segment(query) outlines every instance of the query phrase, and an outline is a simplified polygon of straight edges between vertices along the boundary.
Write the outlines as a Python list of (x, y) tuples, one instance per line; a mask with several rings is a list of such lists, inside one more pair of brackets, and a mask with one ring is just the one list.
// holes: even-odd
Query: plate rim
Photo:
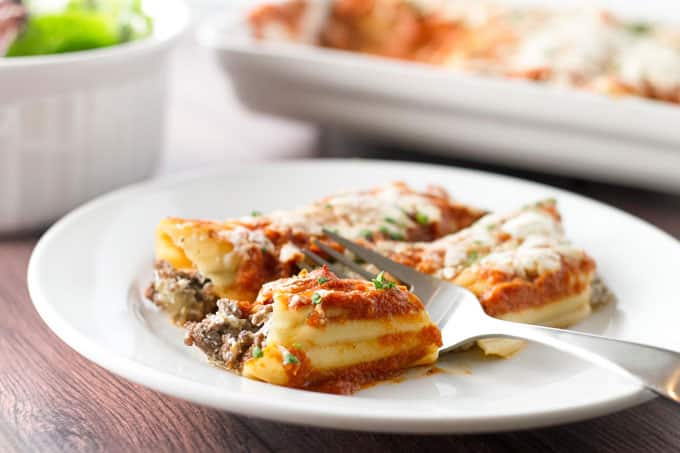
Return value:
[[(653, 399), (655, 395), (641, 387), (622, 395), (599, 402), (572, 407), (541, 410), (523, 414), (483, 416), (475, 415), (455, 419), (432, 416), (404, 418), (390, 418), (387, 411), (383, 414), (357, 414), (339, 404), (331, 414), (306, 406), (298, 406), (292, 409), (285, 404), (269, 401), (266, 414), (236, 391), (224, 391), (217, 400), (211, 386), (172, 376), (131, 359), (112, 354), (96, 342), (79, 332), (58, 314), (39, 283), (39, 266), (51, 243), (57, 239), (61, 231), (69, 228), (81, 218), (102, 205), (139, 193), (149, 193), (187, 182), (265, 166), (274, 167), (345, 164), (352, 162), (361, 165), (417, 166), (421, 168), (467, 173), (483, 177), (533, 185), (537, 188), (568, 194), (584, 202), (622, 214), (632, 221), (640, 223), (671, 240), (677, 242), (673, 236), (648, 222), (613, 206), (567, 190), (521, 178), (454, 166), (368, 159), (293, 159), (295, 160), (244, 163), (225, 168), (184, 172), (127, 186), (100, 196), (73, 210), (49, 228), (39, 240), (30, 256), (27, 273), (28, 290), (32, 302), (40, 316), (54, 334), (71, 348), (92, 362), (125, 379), (164, 394), (186, 400), (197, 404), (246, 416), (293, 424), (362, 431), (432, 434), (451, 434), (497, 432), (544, 427), (588, 419), (619, 411)], [(333, 398), (347, 398), (342, 396), (324, 395)]]

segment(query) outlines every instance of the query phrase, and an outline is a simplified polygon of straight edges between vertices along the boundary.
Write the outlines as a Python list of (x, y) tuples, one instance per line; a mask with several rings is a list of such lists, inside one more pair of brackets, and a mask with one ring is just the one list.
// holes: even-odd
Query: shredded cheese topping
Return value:
[(437, 270), (433, 275), (448, 280), (453, 280), (465, 269), (477, 267), (501, 272), (510, 276), (525, 278), (529, 276), (559, 270), (562, 259), (575, 261), (583, 258), (583, 251), (573, 246), (565, 239), (563, 229), (559, 219), (550, 214), (545, 208), (553, 204), (551, 199), (521, 209), (506, 215), (490, 214), (482, 218), (471, 227), (433, 242), (405, 245), (394, 247), (394, 243), (379, 244), (378, 249), (384, 252), (405, 253), (409, 250), (421, 250), (425, 262), (432, 262)]
[(317, 202), (305, 207), (289, 211), (279, 211), (265, 217), (275, 224), (290, 228), (295, 232), (302, 232), (307, 234), (320, 235), (323, 228), (333, 228), (341, 235), (354, 239), (362, 238), (369, 232), (374, 234), (381, 231), (397, 239), (405, 234), (408, 229), (419, 226), (416, 216), (421, 213), (421, 219), (426, 217), (429, 223), (441, 221), (442, 215), (439, 207), (434, 204), (426, 197), (411, 193), (406, 193), (395, 186), (388, 186), (379, 190), (368, 192), (351, 192), (339, 194)]

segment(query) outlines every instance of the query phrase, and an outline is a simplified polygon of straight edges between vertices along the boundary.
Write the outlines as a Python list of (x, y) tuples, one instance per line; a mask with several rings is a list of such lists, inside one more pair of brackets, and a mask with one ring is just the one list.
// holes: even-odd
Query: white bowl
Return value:
[(162, 147), (166, 88), (166, 70), (168, 53), (188, 22), (188, 10), (181, 0), (145, 0), (144, 7), (154, 19), (154, 33), (146, 39), (108, 48), (57, 55), (0, 59), (0, 233), (37, 228), (45, 225), (79, 204), (113, 188), (144, 179), (153, 171)]

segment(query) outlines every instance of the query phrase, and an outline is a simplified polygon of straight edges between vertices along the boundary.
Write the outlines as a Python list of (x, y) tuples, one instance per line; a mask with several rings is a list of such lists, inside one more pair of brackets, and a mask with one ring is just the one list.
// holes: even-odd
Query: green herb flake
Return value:
[(385, 222), (392, 224), (398, 224), (396, 220), (392, 217), (386, 217), (384, 218)]
[(321, 294), (317, 293), (314, 293), (311, 298), (312, 303), (313, 305), (317, 305), (321, 304), (322, 300), (322, 298)]
[(251, 217), (258, 217), (262, 215), (262, 213), (260, 211), (254, 210), (250, 212)]
[(360, 235), (366, 239), (368, 240), (372, 240), (373, 236), (373, 232), (367, 229), (363, 229), (360, 231)]
[(490, 224), (486, 226), (487, 230), (491, 231), (491, 230), (495, 229), (497, 225), (492, 223), (493, 224)]
[(380, 232), (391, 239), (397, 241), (404, 240), (405, 236), (402, 234), (398, 232), (394, 232), (390, 230), (387, 226), (384, 225), (380, 227)]
[(255, 346), (252, 351), (252, 357), (258, 359), (263, 357), (263, 352), (261, 348), (257, 346)]
[(479, 253), (476, 251), (470, 251), (467, 255), (468, 262), (471, 264), (475, 262), (479, 259)]
[(634, 22), (626, 25), (626, 29), (631, 33), (637, 35), (643, 35), (648, 33), (653, 29), (649, 24), (638, 22)]
[(293, 347), (296, 349), (301, 349), (302, 347), (303, 346), (299, 343), (297, 342), (293, 344)]
[(298, 358), (293, 354), (286, 350), (283, 356), (283, 365), (295, 364), (299, 364), (300, 362)]
[(326, 203), (328, 204), (325, 204), (325, 208), (328, 209), (332, 209), (333, 207), (330, 203)]
[(404, 240), (405, 238), (405, 236), (403, 234), (394, 232), (390, 234), (390, 238), (393, 240), (398, 241)]
[(420, 212), (416, 212), (415, 219), (418, 224), (423, 225), (427, 225), (431, 222), (429, 222), (429, 217), (425, 214)]
[(381, 290), (393, 288), (396, 286), (396, 283), (392, 281), (386, 280), (384, 277), (384, 271), (381, 271), (377, 276), (377, 277), (371, 280), (374, 285), (375, 289), (381, 289)]
[(267, 248), (263, 246), (263, 247), (260, 248), (261, 252), (265, 254), (269, 252), (268, 251)]
[(323, 285), (325, 283), (329, 281), (329, 279), (325, 277), (319, 277), (317, 281), (319, 285)]

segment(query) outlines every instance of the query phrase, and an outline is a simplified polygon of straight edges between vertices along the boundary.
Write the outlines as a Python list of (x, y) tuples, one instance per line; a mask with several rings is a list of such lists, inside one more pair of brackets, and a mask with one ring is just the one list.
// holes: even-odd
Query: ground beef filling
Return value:
[(178, 270), (166, 261), (158, 261), (155, 266), (154, 279), (145, 292), (146, 297), (160, 307), (168, 312), (175, 323), (182, 325), (188, 321), (198, 321), (204, 318), (207, 314), (215, 311), (218, 298), (214, 290), (212, 283), (198, 272), (191, 270)]
[(208, 314), (201, 322), (190, 322), (186, 324), (187, 332), (185, 339), (186, 345), (195, 345), (205, 353), (212, 362), (221, 367), (240, 373), (244, 362), (252, 356), (253, 347), (263, 349), (268, 329), (273, 306), (270, 304), (257, 306), (247, 313), (237, 301), (226, 299), (219, 299), (217, 303), (218, 311), (213, 314)]

